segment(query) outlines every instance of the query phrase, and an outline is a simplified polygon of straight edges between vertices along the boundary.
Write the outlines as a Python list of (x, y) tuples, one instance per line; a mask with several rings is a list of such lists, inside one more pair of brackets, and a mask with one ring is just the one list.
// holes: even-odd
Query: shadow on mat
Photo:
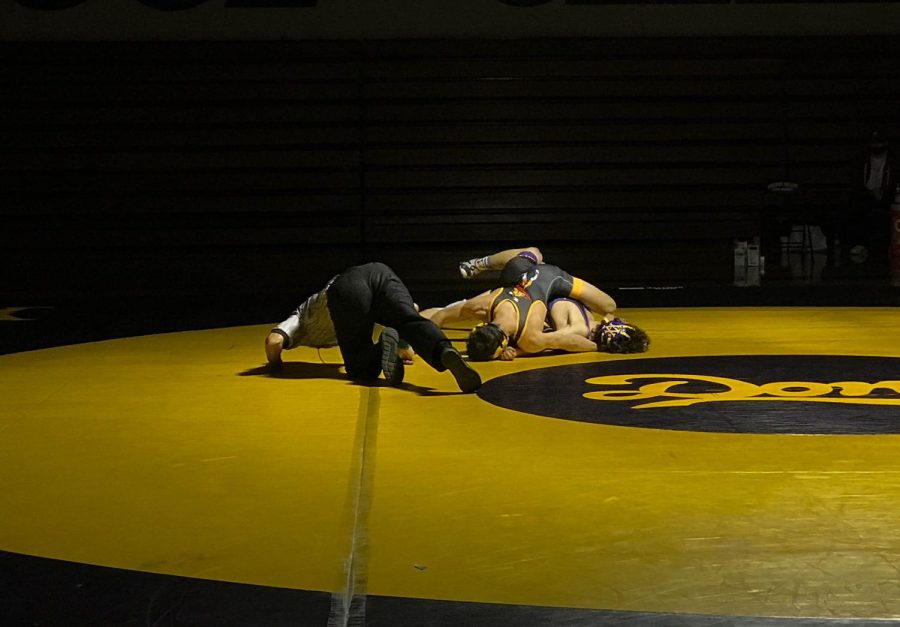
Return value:
[[(375, 387), (389, 387), (385, 380), (379, 379), (371, 383), (366, 383), (350, 379), (341, 369), (343, 365), (337, 364), (306, 362), (284, 362), (281, 367), (274, 371), (270, 369), (268, 365), (262, 365), (242, 371), (237, 376), (267, 376), (278, 379), (327, 379), (342, 380), (352, 385)], [(408, 391), (424, 396), (450, 396), (462, 393), (440, 391), (430, 387), (416, 385), (408, 382), (404, 382), (396, 388)]]
[(342, 364), (306, 362), (295, 362), (284, 362), (280, 368), (273, 370), (266, 364), (240, 372), (237, 376), (268, 376), (281, 379), (330, 379), (347, 380), (347, 375), (341, 371)]

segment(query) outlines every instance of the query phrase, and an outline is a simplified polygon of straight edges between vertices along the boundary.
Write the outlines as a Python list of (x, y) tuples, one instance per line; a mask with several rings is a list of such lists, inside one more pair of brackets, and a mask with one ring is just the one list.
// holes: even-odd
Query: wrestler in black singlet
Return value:
[(518, 257), (509, 263), (515, 263), (524, 270), (518, 279), (517, 283), (511, 287), (502, 288), (492, 301), (489, 311), (489, 319), (493, 319), (494, 311), (499, 304), (505, 301), (511, 302), (516, 309), (518, 320), (515, 334), (510, 337), (510, 344), (515, 346), (524, 329), (535, 302), (543, 302), (547, 307), (552, 299), (570, 297), (577, 298), (581, 291), (582, 281), (572, 276), (557, 266), (548, 264), (523, 264)]

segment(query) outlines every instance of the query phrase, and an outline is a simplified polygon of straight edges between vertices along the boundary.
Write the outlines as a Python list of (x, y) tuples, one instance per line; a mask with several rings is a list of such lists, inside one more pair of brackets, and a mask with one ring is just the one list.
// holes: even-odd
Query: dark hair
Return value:
[(494, 323), (480, 325), (474, 328), (467, 339), (467, 356), (470, 361), (489, 361), (498, 357), (498, 349), (502, 349), (508, 340), (507, 336), (503, 330)]
[(618, 318), (597, 325), (593, 331), (591, 338), (598, 346), (598, 350), (607, 352), (620, 354), (645, 352), (648, 348), (650, 343), (650, 338), (643, 330), (638, 327)]

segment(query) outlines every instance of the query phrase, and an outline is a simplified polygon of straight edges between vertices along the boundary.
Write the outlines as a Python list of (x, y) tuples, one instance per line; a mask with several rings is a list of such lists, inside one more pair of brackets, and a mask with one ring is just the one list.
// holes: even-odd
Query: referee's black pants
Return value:
[(381, 371), (381, 347), (372, 341), (373, 325), (378, 324), (396, 329), (401, 337), (408, 342), (419, 356), (437, 371), (445, 371), (440, 359), (442, 352), (452, 345), (437, 325), (417, 313), (411, 294), (397, 275), (386, 264), (375, 262), (349, 268), (340, 274), (327, 290), (328, 306), (347, 373), (352, 378), (370, 380), (377, 378)]

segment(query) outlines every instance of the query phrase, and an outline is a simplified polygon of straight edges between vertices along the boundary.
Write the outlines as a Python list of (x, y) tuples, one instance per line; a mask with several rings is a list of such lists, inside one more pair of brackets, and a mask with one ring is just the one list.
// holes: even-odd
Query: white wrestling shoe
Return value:
[(477, 258), (459, 262), (459, 271), (463, 279), (471, 279), (487, 269), (489, 263), (488, 258)]

